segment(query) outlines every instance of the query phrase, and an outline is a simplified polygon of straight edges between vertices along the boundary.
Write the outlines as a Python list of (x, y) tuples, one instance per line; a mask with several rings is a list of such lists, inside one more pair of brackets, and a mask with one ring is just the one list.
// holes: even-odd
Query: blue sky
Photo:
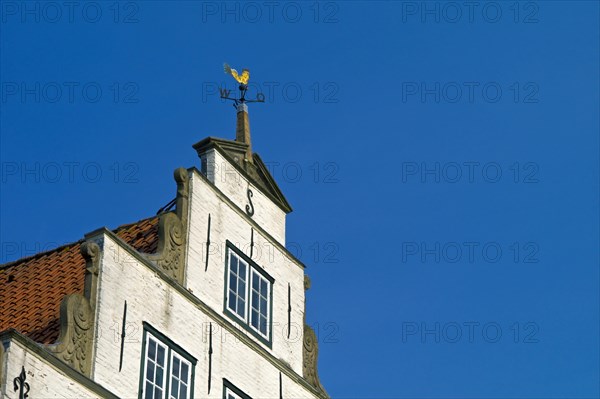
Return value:
[(222, 63), (251, 68), (251, 93), (265, 92), (267, 103), (250, 106), (254, 150), (273, 168), (273, 174), (295, 211), (288, 217), (287, 243), (307, 265), (314, 285), (308, 293), (308, 321), (319, 329), (321, 381), (333, 397), (422, 398), (594, 398), (599, 396), (599, 293), (598, 252), (599, 10), (597, 2), (279, 2), (224, 3), (211, 1), (81, 2), (72, 9), (61, 2), (3, 2), (1, 8), (1, 224), (1, 263), (82, 238), (83, 234), (102, 226), (114, 227), (150, 216), (174, 196), (173, 169), (200, 165), (192, 144), (207, 136), (234, 138), (235, 109), (218, 99), (217, 87), (223, 83), (235, 88), (222, 72)]

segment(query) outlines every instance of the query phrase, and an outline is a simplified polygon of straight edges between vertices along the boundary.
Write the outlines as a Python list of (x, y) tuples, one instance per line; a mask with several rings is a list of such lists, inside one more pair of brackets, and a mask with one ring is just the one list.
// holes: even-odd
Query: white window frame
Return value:
[[(148, 355), (150, 339), (151, 339), (155, 342), (157, 346), (156, 350), (158, 353), (158, 346), (163, 347), (165, 352), (164, 355), (164, 364), (162, 364), (163, 372), (163, 378), (162, 383), (160, 386), (162, 390), (164, 398), (166, 391), (166, 380), (168, 364), (169, 356), (169, 347), (151, 333), (147, 331), (146, 336), (144, 359), (143, 381), (142, 392), (142, 398), (145, 398), (147, 378), (148, 359), (149, 361)], [(157, 386), (156, 381), (152, 381), (153, 386)], [(156, 375), (156, 367), (155, 365), (154, 375)], [(156, 364), (154, 360), (151, 361)]]
[[(243, 328), (248, 331), (269, 347), (271, 347), (272, 343), (273, 291), (274, 279), (270, 276), (258, 265), (229, 241), (226, 241), (226, 246), (225, 283), (225, 290), (224, 307), (225, 313), (235, 320), (239, 321)], [(246, 268), (245, 301), (245, 310), (243, 319), (236, 311), (232, 309), (229, 297), (231, 282), (231, 256), (235, 256), (238, 261), (244, 264)], [(267, 312), (266, 335), (260, 331), (260, 323), (258, 328), (254, 327), (251, 322), (252, 303), (252, 276), (255, 274), (267, 283)]]
[(224, 378), (223, 381), (223, 398), (226, 399), (230, 399), (230, 397), (234, 398), (235, 399), (252, 399), (251, 397), (244, 393), (244, 392), (234, 385), (231, 382)]
[[(180, 362), (180, 368), (182, 363), (186, 363), (188, 367), (187, 382), (187, 392), (186, 399), (192, 399), (194, 396), (194, 388), (195, 368), (197, 360), (178, 345), (162, 334), (148, 323), (143, 322), (144, 328), (144, 335), (141, 365), (142, 373), (140, 377), (139, 399), (145, 398), (148, 366), (148, 355), (150, 340), (156, 341), (158, 352), (158, 346), (162, 347), (165, 351), (163, 369), (162, 392), (161, 399), (167, 398), (172, 399), (172, 395), (173, 359), (176, 357)], [(155, 384), (152, 386), (159, 386)], [(152, 394), (154, 397), (154, 390)]]
[[(271, 303), (270, 305), (271, 291), (271, 282), (261, 273), (252, 268), (250, 275), (250, 284), (247, 284), (249, 291), (248, 319), (248, 323), (250, 327), (263, 337), (268, 340), (270, 332), (270, 323), (271, 317), (270, 312)], [(254, 274), (258, 275), (259, 281), (259, 292), (258, 290), (259, 298), (258, 297), (259, 302), (258, 306), (259, 328), (257, 329), (252, 325), (251, 316), (253, 302), (252, 297), (252, 282)], [(260, 330), (260, 315), (261, 317), (260, 308), (260, 283), (263, 279), (267, 284), (267, 288), (266, 325), (266, 332), (264, 335)]]
[(231, 396), (234, 399), (243, 399), (229, 388), (227, 386), (225, 389), (225, 399), (230, 399)]
[[(182, 363), (186, 363), (188, 367), (187, 380), (187, 394), (186, 398), (190, 398), (191, 381), (192, 371), (192, 367), (193, 367), (192, 363), (176, 351), (171, 349), (170, 350), (170, 354), (169, 361), (170, 359), (169, 376), (171, 382), (173, 375), (173, 364), (174, 364), (173, 360), (176, 356), (180, 363), (180, 368)], [(169, 398), (173, 398), (172, 390), (172, 386), (173, 385), (169, 384)], [(177, 378), (181, 383), (181, 380), (178, 376)]]
[[(249, 271), (251, 267), (248, 262), (243, 259), (238, 254), (231, 250), (228, 251), (227, 274), (227, 309), (238, 318), (248, 324), (249, 316), (248, 307), (249, 281), (248, 277)], [(229, 300), (231, 268), (231, 259), (232, 255), (236, 257), (238, 261), (238, 279), (239, 277), (239, 263), (245, 263), (245, 281), (244, 304), (244, 316), (243, 318), (239, 315), (237, 311), (233, 310), (230, 306), (231, 305)], [(237, 307), (237, 297), (236, 299), (236, 309)]]

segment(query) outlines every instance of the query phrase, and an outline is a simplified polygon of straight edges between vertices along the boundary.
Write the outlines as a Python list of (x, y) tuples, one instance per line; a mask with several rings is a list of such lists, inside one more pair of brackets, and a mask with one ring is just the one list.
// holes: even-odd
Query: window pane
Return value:
[(253, 290), (252, 293), (252, 304), (253, 308), (258, 309), (259, 307), (259, 297), (257, 292)]
[(234, 291), (235, 292), (237, 292), (237, 279), (235, 274), (234, 273), (230, 273), (229, 284), (230, 289)]
[(147, 382), (146, 385), (144, 398), (147, 399), (153, 399), (153, 387), (150, 382)]
[(240, 298), (237, 303), (237, 313), (241, 316), (239, 317), (245, 318), (245, 302), (244, 300)]
[(240, 261), (239, 262), (239, 271), (238, 276), (243, 279), (245, 280), (246, 272), (246, 265), (244, 262)]
[(261, 317), (260, 320), (261, 320), (260, 325), (260, 330), (265, 336), (267, 333), (267, 320), (265, 317)]
[(171, 393), (171, 397), (178, 399), (179, 397), (178, 392), (179, 394), (179, 385), (178, 381), (174, 375), (171, 380), (171, 389), (170, 387)]
[(150, 359), (155, 360), (156, 348), (156, 343), (153, 339), (149, 339), (148, 352), (148, 356)]
[(229, 292), (228, 306), (229, 308), (235, 312), (236, 312), (237, 306), (237, 298), (234, 292), (232, 291)]
[(158, 384), (162, 386), (162, 382), (164, 377), (164, 369), (161, 367), (157, 367), (156, 372), (156, 380), (158, 383)]
[(257, 292), (258, 292), (258, 277), (256, 273), (257, 272), (252, 271), (251, 276), (252, 274), (251, 283), (251, 290)]
[(176, 357), (174, 357), (173, 362), (173, 373), (174, 375), (179, 376), (179, 359)]
[(188, 382), (188, 374), (189, 368), (187, 363), (186, 362), (182, 362), (181, 367), (181, 380), (186, 383)]
[(232, 254), (230, 254), (230, 267), (231, 271), (235, 274), (238, 274), (238, 260), (236, 256)]
[(162, 389), (158, 387), (156, 387), (154, 391), (154, 395), (156, 395), (153, 397), (157, 399), (162, 398)]
[(147, 365), (147, 369), (146, 378), (148, 380), (153, 381), (154, 377), (154, 363), (149, 361), (148, 361)]
[(161, 345), (159, 343), (157, 350), (157, 363), (160, 364), (164, 364), (165, 356), (165, 348)]
[(266, 298), (261, 298), (260, 303), (260, 310), (261, 314), (265, 315), (266, 317), (267, 313), (267, 302)]
[(257, 312), (253, 310), (251, 314), (251, 325), (256, 328), (258, 328), (258, 316)]
[(266, 280), (262, 279), (261, 284), (261, 288), (260, 290), (261, 294), (265, 296), (266, 298), (267, 292), (267, 284)]

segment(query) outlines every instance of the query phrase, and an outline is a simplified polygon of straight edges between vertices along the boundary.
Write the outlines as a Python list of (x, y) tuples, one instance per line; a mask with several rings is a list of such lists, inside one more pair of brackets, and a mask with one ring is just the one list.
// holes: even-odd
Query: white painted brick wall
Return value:
[[(215, 186), (195, 171), (191, 173), (189, 227), (186, 287), (200, 300), (235, 326), (245, 335), (286, 364), (298, 375), (302, 376), (304, 293), (304, 269), (281, 248), (285, 243), (285, 213), (237, 172), (233, 166), (222, 167), (228, 162), (216, 151), (210, 150), (206, 155), (213, 160), (212, 165), (221, 165), (221, 170), (212, 169), (209, 159), (207, 175)], [(137, 398), (140, 382), (143, 328), (142, 322), (146, 321), (183, 348), (198, 361), (195, 370), (195, 398), (222, 398), (224, 377), (253, 398), (278, 398), (280, 370), (270, 361), (245, 343), (239, 340), (194, 302), (169, 285), (160, 275), (131, 254), (108, 235), (102, 235), (103, 246), (97, 305), (97, 331), (92, 379), (122, 398)], [(251, 224), (245, 213), (247, 187), (253, 189), (255, 214), (252, 218), (268, 235), (254, 227), (254, 249), (252, 259), (275, 280), (273, 287), (273, 322), (272, 349), (262, 343), (224, 314), (225, 243), (228, 239), (250, 257)], [(31, 374), (28, 378), (32, 385), (31, 398), (91, 398), (93, 394), (18, 345), (12, 345), (8, 352), (7, 375), (17, 376), (23, 363)], [(284, 398), (314, 398), (311, 392), (282, 373)], [(213, 323), (212, 390), (207, 392), (208, 366), (208, 324)], [(121, 343), (121, 328), (124, 301), (127, 301), (127, 319), (122, 371), (118, 371)], [(207, 228), (209, 213), (212, 217), (208, 267), (205, 271)], [(288, 307), (288, 283), (291, 288), (291, 337), (287, 339)], [(15, 398), (14, 394), (7, 394), (7, 398)], [(223, 195), (227, 196), (234, 204), (229, 203)]]
[(18, 399), (19, 391), (15, 392), (12, 385), (13, 379), (20, 374), (24, 365), (26, 372), (26, 382), (30, 385), (29, 398), (34, 399), (49, 398), (98, 398), (98, 396), (85, 387), (68, 377), (61, 371), (49, 364), (36, 353), (32, 352), (20, 343), (11, 339), (10, 345), (6, 352), (5, 374), (7, 378), (6, 383), (2, 388), (0, 397), (7, 399)]
[[(192, 173), (191, 185), (191, 205), (189, 229), (189, 245), (187, 275), (187, 286), (198, 297), (218, 312), (222, 312), (224, 305), (226, 240), (230, 241), (250, 257), (251, 230), (252, 226), (244, 216), (243, 212), (234, 208), (221, 199), (208, 182), (196, 173)], [(273, 287), (273, 340), (272, 351), (276, 357), (285, 360), (298, 374), (302, 374), (302, 338), (305, 295), (304, 286), (304, 269), (275, 244), (256, 229), (254, 229), (254, 247), (252, 259), (275, 280)], [(288, 282), (291, 289), (291, 339), (287, 340), (288, 308)], [(208, 218), (211, 214), (211, 230), (208, 269), (206, 263)]]
[[(98, 303), (98, 316), (100, 331), (97, 344), (93, 379), (122, 397), (137, 397), (140, 378), (140, 364), (142, 345), (142, 322), (146, 321), (183, 348), (198, 360), (195, 371), (195, 398), (222, 398), (222, 379), (226, 378), (254, 398), (279, 398), (279, 369), (257, 352), (221, 328), (217, 328), (217, 322), (195, 304), (172, 287), (155, 272), (132, 256), (109, 236), (105, 234), (100, 279), (100, 293)], [(196, 264), (197, 260), (192, 256), (189, 263), (188, 282), (195, 286), (194, 295), (218, 304), (214, 309), (222, 315), (223, 303), (223, 264), (215, 259), (209, 266), (209, 272), (203, 277), (205, 263)], [(303, 271), (296, 265), (269, 264), (264, 267), (276, 278), (274, 300), (279, 303), (283, 298), (286, 305), (274, 303), (276, 321), (282, 318), (283, 308), (287, 306), (287, 282), (284, 295), (282, 288), (286, 279), (293, 280), (296, 292), (295, 317), (299, 319), (303, 305), (303, 291), (298, 290)], [(297, 373), (301, 375), (302, 342), (300, 337), (292, 344), (287, 344), (275, 335), (273, 339), (273, 355), (289, 362)], [(283, 379), (284, 392), (287, 398), (314, 398), (312, 394), (302, 386), (293, 382), (284, 374)], [(218, 201), (213, 202), (215, 214), (221, 214), (223, 233), (233, 234), (237, 230), (224, 220), (236, 220), (229, 207)], [(123, 370), (118, 372), (120, 348), (120, 325), (122, 320), (123, 304), (127, 299), (127, 335), (124, 351)], [(211, 321), (214, 327), (213, 348), (212, 388), (210, 396), (207, 392), (208, 364), (208, 325)], [(199, 216), (204, 208), (191, 205), (196, 216), (192, 216), (193, 223), (204, 224)], [(208, 190), (194, 178), (195, 183), (201, 198), (207, 197)], [(215, 233), (215, 242), (224, 238)], [(241, 233), (232, 239), (242, 239)]]
[(285, 221), (286, 215), (284, 211), (280, 208), (257, 187), (247, 179), (228, 161), (219, 152), (213, 148), (201, 156), (207, 160), (201, 162), (206, 164), (206, 175), (209, 180), (241, 209), (244, 210), (248, 203), (247, 190), (249, 187), (253, 193), (252, 201), (255, 211), (253, 218), (258, 224), (283, 245), (285, 245)]

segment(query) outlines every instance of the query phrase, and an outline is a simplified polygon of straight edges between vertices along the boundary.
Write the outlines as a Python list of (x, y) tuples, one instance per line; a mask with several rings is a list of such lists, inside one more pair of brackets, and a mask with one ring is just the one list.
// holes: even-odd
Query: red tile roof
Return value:
[[(85, 261), (80, 251), (81, 240), (74, 243), (0, 266), (0, 331), (13, 328), (38, 342), (47, 344), (56, 342), (59, 335), (59, 310), (62, 299), (68, 294), (83, 293), (84, 285)], [(158, 241), (158, 217), (153, 217), (135, 223), (121, 226), (114, 231), (118, 236), (138, 251), (146, 253), (156, 253)]]

